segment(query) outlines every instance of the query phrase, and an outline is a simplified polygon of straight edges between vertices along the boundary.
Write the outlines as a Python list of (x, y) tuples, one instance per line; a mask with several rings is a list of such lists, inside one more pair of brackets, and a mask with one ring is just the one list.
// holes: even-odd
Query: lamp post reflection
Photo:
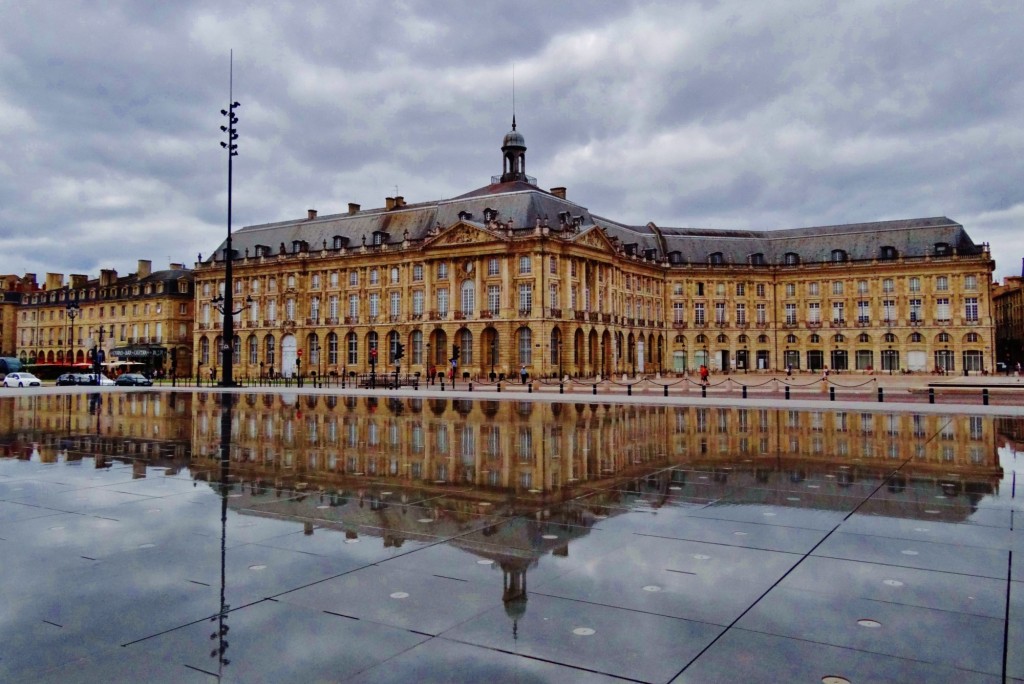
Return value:
[(217, 641), (217, 647), (210, 651), (210, 656), (217, 659), (218, 667), (218, 675), (222, 674), (223, 668), (231, 663), (226, 654), (229, 645), (227, 638), (230, 628), (227, 623), (227, 619), (230, 607), (226, 599), (226, 530), (229, 493), (231, 489), (230, 479), (230, 462), (233, 408), (235, 396), (229, 393), (223, 393), (220, 398), (221, 406), (220, 427), (219, 493), (221, 500), (220, 520), (221, 524), (220, 574), (220, 598), (218, 614), (209, 619), (218, 626), (209, 639)]

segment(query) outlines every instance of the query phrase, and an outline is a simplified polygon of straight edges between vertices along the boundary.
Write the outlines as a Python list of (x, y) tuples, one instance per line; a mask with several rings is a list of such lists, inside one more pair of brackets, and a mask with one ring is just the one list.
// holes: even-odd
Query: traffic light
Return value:
[(460, 357), (460, 346), (453, 344), (452, 349), (452, 354), (451, 361), (457, 362)]
[(401, 359), (404, 357), (405, 349), (404, 344), (400, 342), (396, 344), (395, 358), (396, 361)]
[(371, 366), (375, 366), (377, 359), (377, 349), (373, 347), (370, 351), (370, 358)]

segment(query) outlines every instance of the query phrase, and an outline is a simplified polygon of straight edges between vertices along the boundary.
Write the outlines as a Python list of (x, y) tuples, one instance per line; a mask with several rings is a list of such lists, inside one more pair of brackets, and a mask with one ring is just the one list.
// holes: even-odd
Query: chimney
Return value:
[(400, 208), (405, 206), (404, 196), (397, 196), (393, 199), (395, 199), (395, 208)]
[(180, 263), (170, 263), (169, 265), (169, 269), (172, 270), (185, 270), (185, 268), (184, 264)]
[(385, 197), (385, 207), (387, 211), (389, 211), (395, 208), (395, 198), (391, 197)]
[(114, 284), (117, 279), (117, 271), (114, 269), (101, 269), (100, 273), (99, 286), (104, 287)]
[(44, 289), (48, 291), (61, 289), (63, 286), (63, 281), (64, 277), (63, 274), (55, 273), (47, 273), (46, 276)]
[(72, 274), (70, 277), (70, 288), (76, 290), (81, 288), (85, 286), (88, 281), (88, 275), (82, 274)]
[(138, 260), (137, 277), (140, 279), (148, 277), (152, 272), (152, 262), (149, 260), (142, 260)]
[(560, 199), (566, 199), (566, 187), (553, 187), (549, 190), (551, 194)]
[(348, 214), (351, 215), (357, 214), (360, 210), (360, 204), (349, 202), (348, 205)]
[(317, 218), (317, 210), (313, 209), (308, 209), (307, 212), (307, 220), (313, 220)]

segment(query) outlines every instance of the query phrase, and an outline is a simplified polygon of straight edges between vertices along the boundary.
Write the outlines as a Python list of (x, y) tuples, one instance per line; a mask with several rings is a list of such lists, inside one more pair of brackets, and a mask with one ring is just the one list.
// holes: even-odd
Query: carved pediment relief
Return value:
[(588, 230), (579, 234), (572, 241), (578, 244), (594, 248), (605, 252), (614, 253), (615, 249), (603, 231), (603, 230), (596, 226)]
[(487, 231), (472, 225), (460, 222), (447, 229), (443, 230), (440, 234), (430, 241), (431, 246), (458, 245), (493, 242), (502, 238)]

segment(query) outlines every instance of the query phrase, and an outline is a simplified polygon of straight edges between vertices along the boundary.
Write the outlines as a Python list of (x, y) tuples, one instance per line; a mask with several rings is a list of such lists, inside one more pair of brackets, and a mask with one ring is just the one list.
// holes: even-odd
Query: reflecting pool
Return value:
[(1024, 677), (1024, 508), (1015, 493), (1024, 420), (966, 413), (904, 413), (673, 405), (660, 406), (321, 395), (113, 392), (0, 398), (0, 544), (5, 612), (0, 620), (0, 680), (45, 681), (416, 682), (997, 681)]

